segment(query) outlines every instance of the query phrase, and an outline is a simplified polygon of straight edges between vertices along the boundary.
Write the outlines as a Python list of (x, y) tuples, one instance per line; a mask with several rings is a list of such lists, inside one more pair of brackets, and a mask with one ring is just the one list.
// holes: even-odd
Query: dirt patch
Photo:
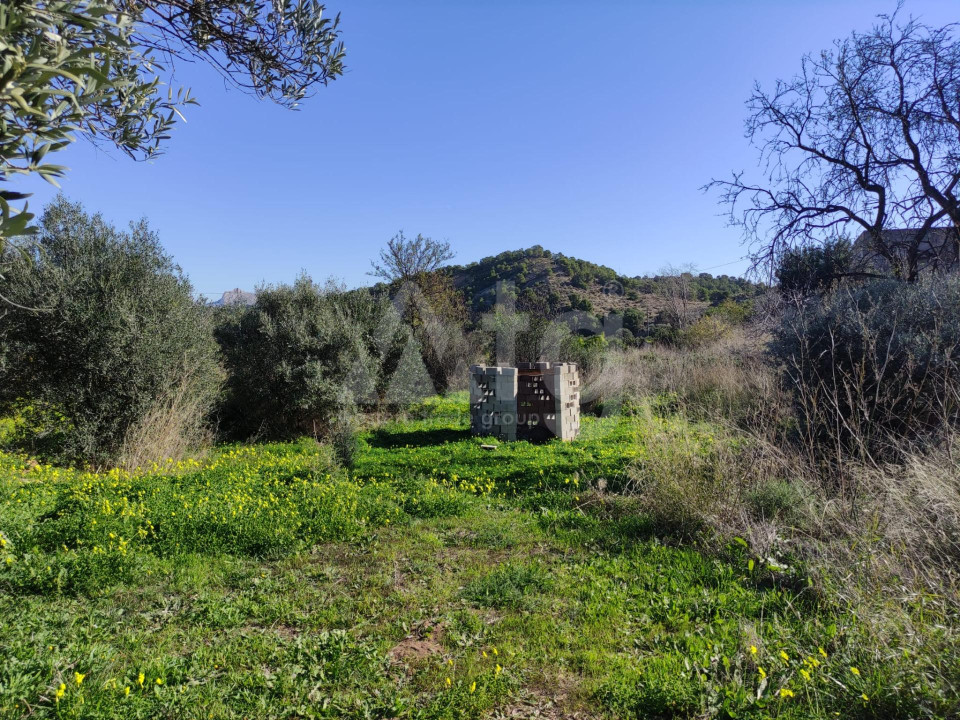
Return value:
[(555, 678), (553, 683), (526, 688), (519, 697), (509, 704), (493, 711), (489, 716), (490, 720), (538, 719), (543, 720), (598, 720), (600, 716), (584, 708), (582, 700), (577, 698), (574, 681), (569, 677)]
[(389, 651), (388, 656), (392, 662), (409, 665), (443, 652), (443, 648), (441, 643), (443, 635), (443, 628), (440, 623), (429, 621), (417, 625), (411, 633)]
[(282, 623), (271, 626), (271, 629), (279, 636), (285, 640), (292, 641), (296, 639), (301, 633), (299, 628)]

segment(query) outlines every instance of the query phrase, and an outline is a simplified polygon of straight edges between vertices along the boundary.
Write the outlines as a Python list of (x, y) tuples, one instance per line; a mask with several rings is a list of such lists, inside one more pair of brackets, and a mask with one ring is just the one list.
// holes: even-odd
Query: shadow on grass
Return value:
[(414, 447), (421, 447), (439, 445), (466, 440), (471, 437), (470, 429), (464, 429), (440, 428), (436, 429), (407, 432), (393, 432), (382, 429), (376, 430), (370, 437), (368, 442), (371, 447), (390, 449), (409, 446)]

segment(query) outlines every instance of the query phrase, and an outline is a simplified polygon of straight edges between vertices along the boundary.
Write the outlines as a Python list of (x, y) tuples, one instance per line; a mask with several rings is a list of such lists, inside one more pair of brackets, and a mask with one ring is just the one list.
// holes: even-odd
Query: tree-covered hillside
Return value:
[[(447, 267), (456, 287), (463, 292), (472, 312), (488, 311), (497, 301), (497, 287), (502, 281), (501, 292), (515, 294), (518, 308), (552, 314), (572, 310), (579, 310), (601, 314), (613, 311), (637, 310), (649, 321), (655, 321), (664, 310), (674, 276), (628, 276), (619, 274), (612, 268), (550, 251), (537, 245), (527, 249), (505, 252), (465, 265)], [(714, 276), (707, 273), (682, 272), (692, 302), (703, 309), (711, 305), (718, 305), (729, 299), (744, 300), (755, 295), (761, 286), (744, 279), (726, 275)]]

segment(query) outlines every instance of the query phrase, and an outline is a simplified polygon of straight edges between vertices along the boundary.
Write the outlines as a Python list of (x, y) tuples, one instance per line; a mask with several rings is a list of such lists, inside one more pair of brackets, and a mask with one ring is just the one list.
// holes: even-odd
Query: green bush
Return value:
[[(171, 394), (189, 389), (191, 414), (205, 414), (219, 388), (220, 371), (208, 316), (203, 307), (193, 300), (191, 284), (162, 249), (155, 233), (142, 220), (125, 233), (60, 197), (43, 214), (38, 237), (10, 262), (0, 280), (0, 294), (29, 309), (9, 309), (0, 315), (0, 341), (9, 362), (0, 366), (0, 400), (6, 412), (19, 407), (18, 444), (50, 459), (105, 464), (115, 460), (131, 427), (171, 404)], [(196, 417), (178, 418), (167, 426), (196, 425)]]
[(292, 285), (263, 288), (258, 292), (256, 304), (250, 308), (225, 312), (215, 330), (228, 371), (227, 390), (220, 413), (221, 427), (231, 435), (241, 438), (256, 436), (272, 439), (292, 439), (300, 436), (326, 434), (337, 417), (350, 412), (358, 402), (374, 397), (378, 367), (370, 353), (368, 329), (355, 315), (338, 287), (321, 288), (304, 274)]
[(586, 336), (571, 335), (566, 338), (561, 349), (561, 360), (565, 362), (571, 362), (577, 365), (581, 375), (581, 379), (588, 378), (602, 367), (608, 348), (608, 342), (602, 334)]
[(825, 442), (834, 450), (838, 444), (862, 452), (883, 454), (901, 441), (937, 437), (960, 418), (960, 277), (931, 277), (914, 284), (890, 280), (876, 280), (841, 289), (825, 298), (814, 298), (786, 313), (771, 345), (774, 356), (781, 362), (788, 385), (792, 389), (808, 441), (817, 445)]
[(781, 293), (788, 296), (797, 295), (805, 296), (829, 292), (843, 278), (854, 272), (855, 260), (851, 243), (846, 238), (827, 242), (822, 246), (807, 247), (789, 251), (784, 255), (776, 271), (776, 275)]
[(767, 519), (779, 517), (789, 519), (795, 518), (802, 501), (800, 490), (794, 485), (784, 480), (770, 479), (747, 494), (747, 499), (751, 509), (756, 516)]
[(705, 315), (684, 329), (680, 330), (677, 344), (686, 349), (696, 349), (711, 345), (721, 340), (730, 334), (730, 325), (720, 315)]

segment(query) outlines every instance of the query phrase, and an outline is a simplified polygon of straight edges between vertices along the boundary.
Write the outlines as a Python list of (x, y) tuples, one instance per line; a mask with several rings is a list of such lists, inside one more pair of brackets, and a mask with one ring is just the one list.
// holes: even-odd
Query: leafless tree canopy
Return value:
[(688, 263), (680, 267), (668, 266), (661, 269), (659, 273), (661, 277), (660, 293), (666, 301), (664, 312), (667, 322), (678, 329), (684, 329), (694, 320), (694, 311), (692, 304), (695, 298), (695, 291), (693, 287), (693, 274), (696, 268)]
[[(955, 24), (936, 29), (909, 18), (902, 22), (900, 8), (891, 16), (882, 16), (868, 33), (854, 33), (818, 56), (805, 56), (798, 75), (766, 91), (758, 85), (748, 102), (747, 137), (759, 148), (762, 176), (754, 183), (743, 173), (734, 173), (731, 180), (715, 180), (706, 187), (719, 189), (733, 224), (741, 226), (752, 249), (755, 269), (776, 264), (785, 251), (842, 236), (862, 236), (863, 249), (884, 260), (894, 273), (909, 280), (916, 279), (920, 254), (929, 244), (931, 229), (946, 228), (951, 242), (956, 243), (960, 226), (960, 47)], [(906, 247), (893, 247), (883, 232), (895, 228), (916, 229)]]
[(389, 282), (400, 281), (413, 281), (421, 275), (435, 271), (454, 257), (449, 242), (432, 240), (419, 234), (413, 240), (407, 240), (402, 231), (389, 240), (385, 249), (380, 252), (380, 262), (371, 261), (372, 268), (369, 274)]

